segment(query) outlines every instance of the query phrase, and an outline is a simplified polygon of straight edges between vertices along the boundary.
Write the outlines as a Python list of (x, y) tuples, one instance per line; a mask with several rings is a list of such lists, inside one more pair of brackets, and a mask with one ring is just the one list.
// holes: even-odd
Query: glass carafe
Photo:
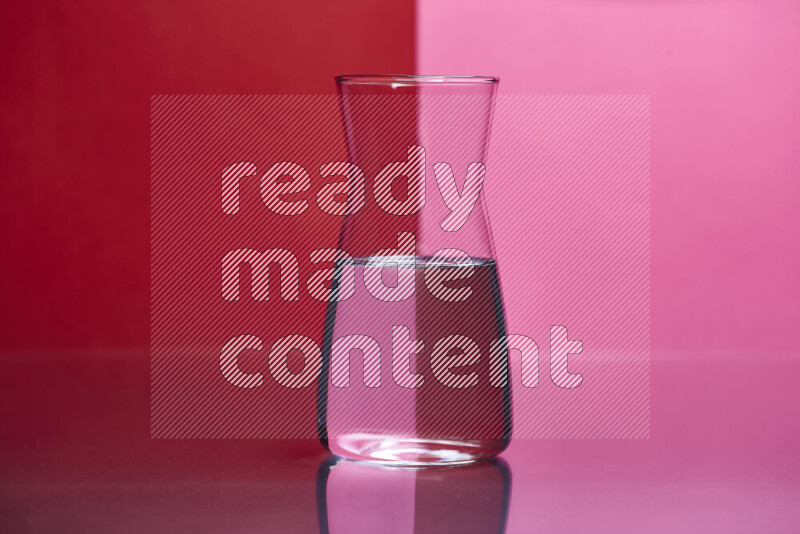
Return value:
[(492, 240), (482, 191), (493, 176), (484, 163), (498, 79), (492, 77), (410, 76), (357, 76), (338, 76), (337, 81), (349, 161), (331, 164), (321, 172), (335, 180), (327, 187), (338, 187), (343, 221), (333, 281), (323, 343), (323, 366), (318, 399), (318, 427), (320, 440), (333, 454), (347, 459), (401, 466), (456, 465), (493, 457), (506, 447), (512, 430), (505, 321)]

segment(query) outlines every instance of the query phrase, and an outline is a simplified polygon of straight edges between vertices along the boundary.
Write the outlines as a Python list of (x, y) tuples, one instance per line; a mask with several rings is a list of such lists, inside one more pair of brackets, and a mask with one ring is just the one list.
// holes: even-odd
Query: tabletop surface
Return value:
[(797, 354), (658, 352), (652, 353), (651, 438), (642, 440), (514, 440), (498, 462), (457, 469), (416, 472), (368, 468), (347, 462), (336, 463), (317, 442), (308, 440), (152, 440), (149, 436), (149, 362), (146, 351), (93, 351), (89, 353), (5, 354), (0, 382), (3, 397), (0, 436), (0, 531), (5, 532), (369, 532), (378, 527), (383, 532), (615, 532), (793, 533), (800, 531), (800, 412), (796, 392), (800, 361)]

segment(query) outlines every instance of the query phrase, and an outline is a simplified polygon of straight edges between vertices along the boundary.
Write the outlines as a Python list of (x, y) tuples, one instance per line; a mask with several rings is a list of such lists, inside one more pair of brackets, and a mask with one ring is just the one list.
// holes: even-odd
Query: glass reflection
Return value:
[(413, 534), (450, 532), (482, 534), (504, 533), (511, 491), (511, 473), (507, 464), (499, 458), (462, 467), (418, 470), (389, 468), (343, 460), (331, 455), (321, 463), (317, 475), (317, 504), (320, 532), (324, 534), (388, 533)]

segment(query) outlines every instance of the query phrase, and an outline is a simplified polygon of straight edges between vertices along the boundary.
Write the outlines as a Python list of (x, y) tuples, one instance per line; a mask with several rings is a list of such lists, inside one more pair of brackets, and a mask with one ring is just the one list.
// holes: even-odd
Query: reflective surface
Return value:
[[(372, 519), (422, 529), (405, 532), (464, 532), (465, 522), (487, 525), (483, 531), (497, 532), (502, 507), (503, 472), (478, 463), (479, 471), (437, 470), (423, 473), (421, 483), (413, 471), (381, 471), (367, 493), (359, 488), (358, 477), (344, 465), (332, 468), (324, 485), (319, 475), (329, 455), (316, 441), (149, 440), (149, 364), (146, 352), (99, 353), (4, 355), (0, 386), (3, 398), (0, 443), (0, 532), (154, 532), (319, 532), (321, 487), (330, 532), (353, 531), (370, 509), (378, 515)], [(586, 532), (795, 533), (800, 525), (800, 436), (796, 384), (800, 374), (799, 354), (654, 352), (652, 370), (652, 438), (648, 440), (560, 440), (514, 441), (501, 456), (512, 475), (505, 532)], [(38, 381), (19, 379), (39, 370)], [(401, 497), (386, 501), (381, 495), (393, 494)], [(403, 486), (413, 480), (415, 492)], [(368, 496), (372, 507), (361, 505)]]

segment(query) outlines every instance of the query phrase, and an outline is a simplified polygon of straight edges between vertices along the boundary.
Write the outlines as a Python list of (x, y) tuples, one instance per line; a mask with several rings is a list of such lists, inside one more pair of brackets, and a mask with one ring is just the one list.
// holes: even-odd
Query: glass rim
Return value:
[(468, 85), (495, 84), (499, 82), (499, 77), (495, 76), (465, 75), (421, 75), (399, 74), (378, 75), (366, 74), (348, 74), (334, 77), (337, 83), (370, 84), (376, 85), (385, 84), (428, 85)]

